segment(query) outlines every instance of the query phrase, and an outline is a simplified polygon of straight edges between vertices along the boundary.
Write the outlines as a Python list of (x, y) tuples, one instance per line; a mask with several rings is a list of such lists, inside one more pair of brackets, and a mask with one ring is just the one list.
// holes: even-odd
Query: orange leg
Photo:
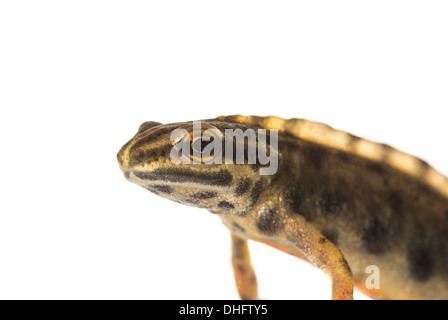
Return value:
[(257, 284), (256, 277), (254, 271), (250, 262), (250, 255), (247, 240), (241, 238), (231, 233), (232, 243), (232, 262), (237, 288), (241, 299), (246, 300), (254, 300), (258, 299), (257, 288)]
[(311, 262), (329, 276), (332, 284), (332, 300), (353, 300), (353, 279), (351, 271), (347, 263), (340, 250), (331, 242), (326, 238), (312, 225), (302, 217), (297, 216), (288, 222), (285, 232), (289, 242), (302, 252)]

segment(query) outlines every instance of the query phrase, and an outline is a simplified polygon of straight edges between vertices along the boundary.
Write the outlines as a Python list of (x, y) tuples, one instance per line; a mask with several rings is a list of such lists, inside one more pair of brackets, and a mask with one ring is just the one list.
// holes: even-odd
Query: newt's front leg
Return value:
[(330, 277), (332, 285), (332, 300), (353, 300), (353, 277), (350, 269), (340, 250), (326, 238), (311, 224), (304, 218), (298, 215), (289, 218), (285, 226), (285, 235), (289, 242), (298, 249), (315, 265)]
[(254, 300), (258, 299), (257, 288), (257, 284), (256, 277), (254, 271), (250, 262), (250, 257), (248, 245), (246, 240), (239, 237), (237, 235), (231, 234), (232, 242), (232, 263), (234, 271), (235, 279), (239, 294), (242, 300)]

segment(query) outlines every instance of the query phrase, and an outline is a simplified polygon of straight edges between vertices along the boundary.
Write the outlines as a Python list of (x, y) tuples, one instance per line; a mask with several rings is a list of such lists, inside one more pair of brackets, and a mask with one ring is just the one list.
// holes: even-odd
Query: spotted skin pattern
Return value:
[[(239, 295), (244, 299), (257, 299), (257, 282), (250, 261), (247, 240), (253, 240), (267, 244), (313, 264), (327, 274), (332, 281), (332, 299), (352, 299), (353, 287), (375, 299), (448, 299), (448, 179), (429, 166), (426, 162), (396, 150), (387, 145), (375, 143), (332, 128), (323, 124), (300, 119), (287, 120), (276, 117), (263, 117), (234, 115), (201, 121), (206, 125), (222, 130), (231, 129), (277, 129), (279, 134), (278, 148), (279, 168), (275, 175), (265, 176), (259, 174), (260, 164), (172, 164), (170, 154), (174, 142), (170, 140), (170, 133), (177, 128), (193, 130), (192, 122), (165, 124), (147, 122), (141, 125), (137, 134), (118, 152), (118, 161), (126, 179), (141, 186), (158, 195), (183, 204), (207, 209), (220, 217), (232, 234), (232, 261)], [(366, 289), (366, 267), (370, 265), (377, 265), (380, 271), (380, 289)], [(245, 141), (247, 149), (253, 142)]]

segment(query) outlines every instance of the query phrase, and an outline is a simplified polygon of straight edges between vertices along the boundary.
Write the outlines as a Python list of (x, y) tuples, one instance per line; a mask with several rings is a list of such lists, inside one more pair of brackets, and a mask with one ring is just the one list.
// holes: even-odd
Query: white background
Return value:
[[(448, 102), (448, 4), (444, 1), (257, 1), (2, 1), (0, 5), (0, 131), (1, 135), (0, 266), (0, 299), (237, 299), (230, 261), (229, 234), (217, 217), (203, 210), (188, 207), (160, 198), (125, 180), (117, 166), (116, 153), (144, 121), (172, 122), (203, 119), (230, 114), (276, 115), (286, 118), (298, 117), (326, 123), (336, 128), (379, 142), (384, 142), (426, 160), (443, 173), (448, 174), (447, 128)], [(306, 263), (261, 244), (251, 243), (253, 262), (259, 278), (260, 297), (270, 299), (330, 299), (330, 283), (326, 276)]]

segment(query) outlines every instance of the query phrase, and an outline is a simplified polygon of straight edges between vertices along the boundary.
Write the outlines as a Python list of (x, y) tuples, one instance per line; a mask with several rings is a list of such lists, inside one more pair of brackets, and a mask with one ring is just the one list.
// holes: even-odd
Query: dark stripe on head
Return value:
[(205, 185), (216, 186), (230, 186), (233, 178), (230, 172), (226, 169), (222, 169), (218, 171), (213, 172), (202, 172), (185, 169), (177, 168), (159, 168), (150, 173), (144, 172), (135, 172), (134, 174), (141, 179), (154, 181), (159, 180), (164, 181), (186, 183), (197, 183)]

